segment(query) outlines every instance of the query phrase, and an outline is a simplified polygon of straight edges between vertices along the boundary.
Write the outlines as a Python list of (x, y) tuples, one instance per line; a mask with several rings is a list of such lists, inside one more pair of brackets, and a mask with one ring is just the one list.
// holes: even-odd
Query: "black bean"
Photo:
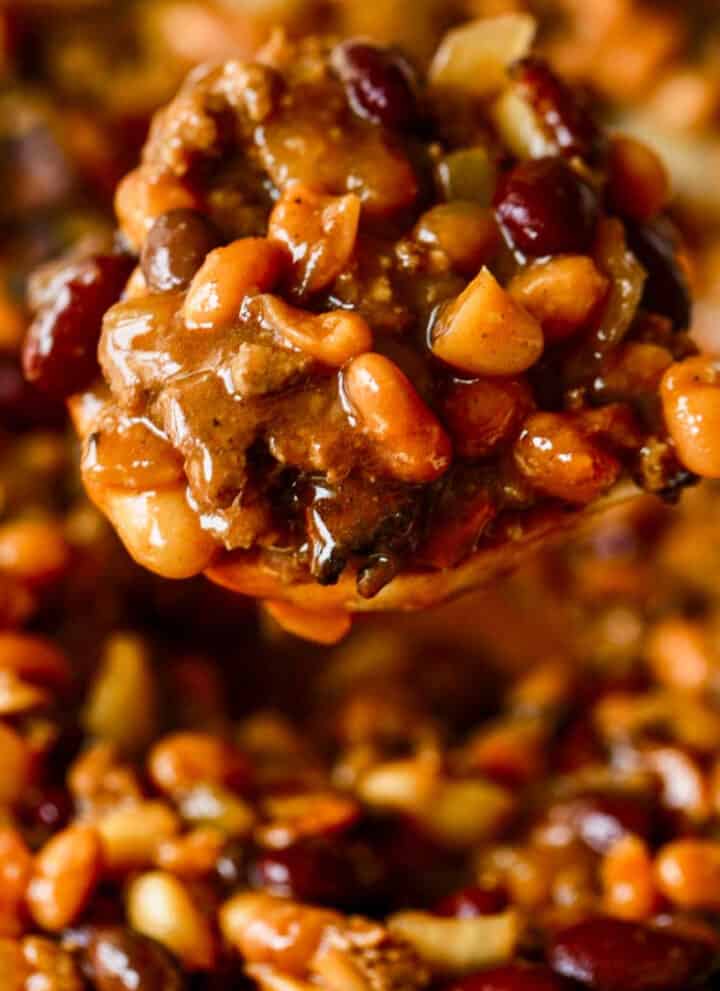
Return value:
[(208, 253), (220, 244), (220, 235), (211, 220), (199, 212), (191, 209), (174, 209), (158, 217), (148, 234), (141, 254), (141, 266), (146, 282), (151, 289), (161, 292), (183, 289), (187, 287)]
[(626, 224), (629, 246), (645, 269), (647, 274), (642, 303), (646, 309), (669, 318), (676, 329), (688, 329), (691, 319), (691, 296), (686, 278), (677, 261), (675, 233), (667, 221), (661, 220), (642, 225)]

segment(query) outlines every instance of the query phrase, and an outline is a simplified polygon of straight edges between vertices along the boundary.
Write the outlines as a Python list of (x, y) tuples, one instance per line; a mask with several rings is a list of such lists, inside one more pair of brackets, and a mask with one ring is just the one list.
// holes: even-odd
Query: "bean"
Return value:
[(544, 826), (551, 831), (565, 831), (568, 838), (577, 838), (596, 853), (604, 854), (622, 838), (631, 834), (649, 839), (653, 830), (653, 806), (644, 795), (599, 792), (595, 794), (582, 795), (553, 803), (547, 811)]
[(641, 922), (650, 918), (657, 906), (658, 899), (653, 877), (652, 859), (646, 843), (637, 836), (626, 835), (611, 847), (605, 856), (601, 868), (601, 876), (604, 893), (604, 902), (605, 910), (614, 917)]
[(408, 62), (397, 53), (362, 41), (352, 39), (337, 45), (331, 54), (331, 64), (344, 86), (349, 105), (357, 115), (385, 127), (400, 130), (410, 128), (417, 121), (418, 113), (414, 73)]
[(182, 180), (169, 173), (157, 175), (150, 169), (141, 166), (127, 174), (118, 186), (115, 197), (115, 210), (121, 229), (134, 249), (140, 251), (150, 229), (157, 218), (171, 211), (179, 209), (196, 210), (199, 205), (197, 196)]
[(591, 259), (585, 256), (568, 256), (534, 263), (516, 274), (508, 285), (508, 293), (540, 323), (545, 340), (552, 342), (565, 340), (586, 326), (606, 297), (609, 287), (609, 281), (597, 268)]
[(155, 862), (157, 867), (183, 879), (189, 879), (205, 877), (214, 873), (223, 857), (226, 840), (225, 833), (215, 826), (200, 826), (180, 836), (171, 837), (160, 841), (155, 852)]
[(21, 936), (25, 926), (24, 905), (27, 888), (32, 874), (33, 862), (32, 856), (19, 832), (9, 827), (2, 827), (0, 831), (0, 938)]
[(111, 809), (97, 820), (96, 825), (102, 842), (104, 862), (108, 870), (118, 872), (127, 872), (152, 866), (156, 850), (161, 842), (175, 836), (180, 830), (180, 818), (165, 802), (147, 800), (136, 804), (122, 805)]
[(710, 478), (720, 478), (720, 365), (710, 356), (696, 356), (674, 364), (667, 369), (661, 382), (660, 391), (665, 421), (679, 458), (691, 472)]
[(565, 414), (535, 413), (528, 418), (514, 449), (515, 463), (534, 488), (549, 496), (582, 505), (591, 502), (607, 491), (619, 477), (621, 468), (616, 458), (599, 446)]
[(151, 778), (158, 788), (169, 794), (188, 792), (198, 784), (217, 784), (241, 789), (248, 783), (249, 767), (246, 759), (231, 743), (206, 733), (185, 731), (175, 733), (163, 738), (152, 748), (148, 760), (148, 768)]
[(97, 991), (130, 991), (135, 988), (144, 991), (182, 991), (184, 983), (177, 966), (168, 952), (158, 943), (126, 928), (119, 926), (92, 928), (88, 943), (83, 954), (91, 978)]
[(29, 786), (32, 766), (32, 756), (28, 745), (20, 734), (10, 726), (0, 723), (0, 751), (2, 755), (2, 774), (0, 774), (0, 804), (15, 805), (20, 799)]
[(142, 272), (147, 285), (151, 290), (161, 292), (186, 289), (209, 253), (220, 244), (220, 235), (210, 219), (198, 211), (185, 208), (179, 208), (160, 215), (153, 224), (144, 243), (141, 255)]
[(641, 222), (650, 220), (666, 206), (670, 196), (670, 178), (662, 160), (650, 147), (631, 137), (615, 136), (610, 143), (608, 193), (613, 208), (620, 214)]
[(691, 324), (692, 302), (687, 279), (678, 261), (676, 247), (676, 234), (667, 222), (662, 219), (651, 223), (626, 225), (628, 245), (647, 273), (642, 302), (645, 308), (668, 318), (677, 330), (687, 329)]
[(672, 903), (685, 910), (718, 911), (720, 907), (720, 843), (711, 840), (693, 839), (681, 839), (667, 845), (659, 851), (655, 864), (655, 876), (659, 889)]
[(272, 289), (281, 276), (285, 263), (285, 253), (279, 245), (272, 241), (262, 238), (243, 238), (210, 252), (192, 280), (183, 305), (184, 320), (189, 327), (212, 330), (230, 324), (239, 318), (240, 308), (246, 296)]
[(645, 649), (646, 657), (656, 679), (668, 688), (699, 694), (707, 687), (715, 672), (715, 653), (702, 624), (675, 615), (659, 621), (650, 630)]
[(102, 855), (100, 838), (93, 828), (83, 825), (72, 825), (54, 836), (38, 853), (27, 893), (27, 902), (30, 913), (37, 925), (46, 930), (59, 932), (76, 920), (89, 899), (100, 874)]
[(444, 991), (567, 991), (570, 986), (549, 968), (543, 965), (518, 962), (492, 968), (460, 979), (445, 987)]
[(543, 336), (539, 323), (517, 303), (511, 297), (498, 283), (489, 270), (483, 269), (458, 297), (441, 311), (432, 329), (432, 350), (435, 355), (452, 366), (475, 375), (504, 376), (515, 375), (528, 369), (539, 359), (543, 349)]
[(264, 803), (264, 810), (271, 820), (261, 831), (262, 841), (267, 846), (280, 847), (302, 839), (330, 838), (344, 833), (357, 822), (361, 814), (361, 810), (357, 802), (348, 796), (336, 792), (311, 790), (295, 794), (272, 795)]
[(533, 256), (541, 256), (565, 253), (584, 253), (590, 248), (599, 216), (599, 205), (595, 193), (575, 173), (568, 164), (555, 158), (548, 157), (522, 162), (500, 178), (495, 194), (494, 203), (499, 223), (512, 245), (522, 253)]
[(442, 409), (443, 417), (452, 438), (454, 449), (459, 456), (472, 459), (485, 457), (513, 440), (521, 424), (532, 408), (533, 402), (531, 390), (524, 381), (517, 379), (488, 378), (454, 382), (450, 385), (443, 398)]
[(599, 159), (604, 147), (603, 137), (588, 107), (578, 97), (578, 89), (570, 86), (560, 79), (542, 59), (531, 57), (523, 60), (515, 66), (512, 73), (517, 89), (532, 109), (540, 127), (550, 141), (552, 146), (557, 152), (570, 158), (575, 156), (592, 160)]
[(12, 521), (0, 527), (0, 571), (11, 577), (35, 587), (41, 587), (52, 583), (65, 573), (70, 563), (70, 550), (59, 524), (50, 520), (28, 520)]
[(601, 917), (584, 921), (559, 932), (551, 941), (548, 952), (549, 962), (556, 972), (590, 987), (595, 991), (683, 991), (710, 970), (714, 956), (714, 948), (710, 943), (665, 930), (653, 928), (629, 921)]
[(130, 924), (140, 934), (156, 941), (180, 959), (184, 967), (191, 971), (210, 971), (214, 968), (217, 953), (215, 941), (209, 921), (198, 907), (185, 886), (180, 880), (165, 872), (154, 871), (137, 876), (130, 884), (127, 895), (127, 913)]
[(26, 328), (23, 320), (22, 334), (13, 354), (0, 355), (0, 426), (8, 432), (17, 433), (38, 428), (56, 429), (64, 426), (66, 419), (66, 412), (63, 403), (30, 384), (24, 376), (20, 361), (22, 344)]
[(368, 324), (360, 314), (339, 310), (316, 314), (291, 306), (278, 297), (267, 294), (258, 297), (253, 302), (254, 309), (282, 346), (298, 350), (320, 362), (331, 367), (340, 367), (354, 357), (370, 350), (372, 346), (372, 333)]
[(460, 918), (472, 918), (483, 915), (491, 915), (501, 913), (508, 905), (507, 893), (500, 888), (487, 888), (474, 886), (461, 889), (447, 896), (435, 905), (434, 913), (442, 916)]
[(248, 963), (269, 963), (290, 976), (302, 977), (318, 948), (325, 933), (330, 929), (341, 925), (342, 917), (331, 910), (304, 905), (266, 893), (238, 893), (224, 903), (220, 910), (220, 927), (226, 942), (241, 954)]
[(453, 269), (465, 275), (475, 275), (481, 266), (489, 263), (498, 251), (500, 244), (499, 232), (493, 212), (489, 209), (470, 201), (455, 200), (449, 203), (435, 206), (422, 215), (416, 225), (413, 236), (417, 241), (445, 254)]
[(59, 648), (50, 640), (40, 636), (23, 632), (0, 632), (0, 670), (11, 673), (20, 679), (41, 684), (48, 684), (56, 689), (67, 684), (71, 678), (71, 671), (68, 660)]
[(338, 197), (319, 194), (300, 183), (290, 183), (283, 191), (271, 214), (268, 224), (268, 237), (284, 247), (289, 253), (291, 260), (291, 288), (299, 295), (316, 292), (330, 285), (348, 264), (354, 251), (360, 217), (361, 205), (359, 198), (353, 194)]
[(351, 861), (340, 845), (333, 841), (305, 839), (282, 849), (265, 851), (251, 864), (249, 873), (251, 886), (271, 894), (331, 907), (339, 907), (352, 904), (353, 898), (358, 896), (358, 878)]
[(329, 610), (316, 612), (304, 609), (286, 601), (269, 599), (264, 601), (264, 608), (277, 624), (287, 632), (311, 642), (330, 645), (340, 642), (349, 633), (352, 623), (351, 615), (343, 610)]
[(23, 350), (23, 370), (28, 380), (42, 390), (56, 397), (63, 398), (90, 385), (99, 374), (97, 351), (104, 313), (117, 301), (132, 270), (132, 262), (128, 255), (97, 255), (92, 257), (69, 263), (54, 285), (53, 298), (41, 307), (28, 331)]
[(118, 490), (92, 491), (93, 498), (108, 516), (129, 553), (142, 566), (167, 578), (186, 578), (194, 576), (208, 567), (216, 552), (217, 546), (215, 540), (202, 530), (197, 515), (188, 504), (184, 486), (176, 486), (159, 491), (139, 492), (126, 492)]
[(451, 446), (449, 438), (432, 412), (421, 398), (403, 372), (389, 359), (377, 353), (368, 353), (352, 360), (343, 372), (342, 390), (352, 416), (357, 418), (361, 427), (372, 442), (376, 455), (386, 469), (395, 477), (403, 481), (414, 483), (430, 482), (443, 475), (451, 463)]

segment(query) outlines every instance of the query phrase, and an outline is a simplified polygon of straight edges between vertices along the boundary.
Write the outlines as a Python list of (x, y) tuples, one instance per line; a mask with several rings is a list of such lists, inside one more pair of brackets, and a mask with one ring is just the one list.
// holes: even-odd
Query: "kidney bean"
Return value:
[(385, 127), (396, 129), (407, 129), (416, 122), (418, 115), (414, 74), (410, 65), (397, 53), (359, 40), (348, 40), (337, 46), (331, 54), (331, 64), (344, 86), (349, 105), (357, 115)]
[(125, 255), (97, 255), (70, 263), (54, 285), (52, 298), (44, 300), (26, 336), (22, 356), (23, 370), (27, 379), (40, 389), (58, 398), (63, 398), (88, 386), (99, 373), (97, 349), (104, 313), (117, 301), (133, 268), (132, 258)]
[(211, 220), (196, 210), (181, 208), (170, 211), (157, 218), (149, 232), (142, 249), (141, 258), (142, 272), (149, 288), (162, 292), (187, 288), (208, 254), (220, 244), (220, 235)]
[(522, 95), (532, 108), (544, 132), (549, 136), (559, 152), (569, 157), (577, 156), (593, 160), (598, 158), (604, 146), (602, 135), (586, 105), (578, 96), (578, 90), (572, 88), (559, 78), (543, 60), (531, 57), (523, 60), (514, 69), (513, 74)]
[(714, 953), (711, 943), (670, 931), (649, 927), (639, 923), (605, 917), (599, 917), (578, 923), (558, 933), (549, 944), (548, 959), (555, 972), (589, 986), (595, 991), (682, 991), (705, 975), (712, 965)]
[(497, 967), (467, 976), (446, 987), (446, 991), (563, 991), (570, 986), (549, 968), (543, 965), (534, 965), (520, 962)]
[(439, 901), (434, 908), (434, 913), (441, 916), (459, 918), (473, 918), (484, 915), (493, 915), (501, 912), (508, 906), (508, 896), (501, 888), (485, 888), (477, 886), (470, 886), (452, 893)]
[(40, 427), (55, 428), (63, 426), (67, 420), (64, 405), (34, 387), (24, 379), (22, 370), (16, 356), (0, 356), (0, 424), (3, 429), (14, 432)]
[(43, 788), (37, 792), (31, 792), (29, 797), (25, 799), (20, 812), (23, 825), (29, 829), (36, 829), (40, 835), (44, 836), (47, 831), (57, 832), (68, 824), (74, 811), (71, 795), (62, 787), (54, 785)]
[(130, 991), (141, 988), (145, 991), (181, 991), (184, 985), (177, 966), (168, 952), (158, 943), (127, 928), (115, 926), (92, 930), (90, 935), (83, 962), (84, 968), (98, 991)]
[(591, 849), (598, 853), (605, 853), (621, 838), (629, 834), (635, 834), (647, 839), (651, 836), (653, 828), (653, 810), (651, 805), (643, 796), (631, 794), (607, 794), (585, 795), (554, 803), (548, 811), (545, 822), (549, 828), (566, 829), (569, 837), (576, 836)]
[(667, 222), (658, 221), (639, 225), (626, 223), (627, 243), (647, 273), (642, 300), (642, 305), (649, 310), (669, 318), (675, 329), (686, 329), (690, 325), (692, 301), (686, 277), (678, 264), (674, 231)]
[(328, 906), (346, 906), (357, 892), (357, 881), (351, 860), (339, 845), (328, 841), (306, 840), (278, 850), (268, 850), (258, 856), (250, 866), (249, 875), (251, 886), (273, 894)]
[(523, 253), (534, 256), (585, 252), (591, 244), (599, 216), (599, 206), (597, 196), (564, 161), (547, 157), (522, 162), (500, 178), (494, 200), (495, 208), (499, 223), (513, 246)]

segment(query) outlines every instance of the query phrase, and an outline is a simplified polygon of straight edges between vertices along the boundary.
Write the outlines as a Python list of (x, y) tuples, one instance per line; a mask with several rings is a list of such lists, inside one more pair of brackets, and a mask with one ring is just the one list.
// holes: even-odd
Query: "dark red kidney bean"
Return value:
[(558, 152), (569, 157), (577, 156), (590, 160), (598, 160), (605, 148), (603, 137), (586, 102), (579, 91), (569, 86), (555, 75), (546, 62), (537, 58), (528, 58), (516, 64), (513, 70), (513, 77), (526, 101), (532, 108), (543, 131), (554, 144)]
[(105, 312), (120, 296), (133, 268), (133, 261), (128, 255), (97, 255), (68, 263), (66, 272), (53, 283), (54, 297), (41, 306), (26, 335), (22, 358), (25, 377), (38, 388), (57, 398), (63, 398), (88, 386), (98, 374), (97, 347)]
[(168, 952), (158, 943), (129, 929), (118, 926), (91, 930), (83, 957), (83, 967), (97, 991), (181, 991), (185, 985), (177, 966)]
[(13, 432), (41, 427), (51, 429), (60, 429), (66, 422), (67, 416), (64, 404), (40, 392), (25, 380), (17, 356), (0, 356), (0, 427)]
[(552, 756), (552, 762), (553, 768), (561, 772), (568, 773), (580, 769), (581, 767), (602, 762), (606, 756), (604, 748), (589, 718), (585, 717), (578, 717), (567, 724), (559, 733), (553, 747)]
[(338, 845), (323, 841), (308, 840), (298, 842), (281, 850), (268, 850), (259, 854), (249, 869), (249, 881), (252, 886), (276, 895), (332, 906), (345, 906), (356, 892), (356, 874), (351, 860)]
[(506, 892), (499, 888), (484, 888), (477, 886), (469, 886), (453, 893), (440, 900), (433, 909), (434, 914), (446, 917), (463, 918), (476, 918), (480, 916), (501, 913), (508, 905), (508, 898)]
[(557, 973), (587, 985), (595, 991), (684, 991), (707, 974), (714, 962), (714, 949), (710, 943), (665, 929), (653, 928), (637, 923), (604, 917), (599, 917), (578, 923), (556, 934), (548, 948), (548, 962)]
[(544, 823), (566, 829), (571, 836), (578, 838), (592, 850), (600, 854), (606, 853), (618, 839), (631, 833), (650, 840), (654, 825), (653, 807), (643, 796), (628, 794), (605, 794), (583, 795), (553, 803), (544, 817)]
[(247, 845), (238, 840), (231, 840), (223, 848), (215, 864), (215, 874), (221, 883), (230, 888), (235, 888), (246, 885), (249, 870), (252, 862), (250, 852)]
[(572, 986), (545, 965), (517, 962), (469, 975), (454, 982), (446, 987), (446, 991), (565, 991)]
[(74, 813), (74, 805), (70, 793), (64, 788), (58, 785), (52, 785), (35, 792), (31, 792), (19, 811), (24, 827), (29, 830), (36, 829), (39, 833), (47, 830), (56, 831), (62, 829), (70, 820)]
[(521, 162), (502, 177), (497, 187), (494, 202), (498, 222), (513, 246), (523, 254), (541, 256), (570, 252), (584, 252), (591, 244), (599, 214), (599, 202), (594, 192), (563, 160), (548, 157)]
[(644, 225), (626, 224), (628, 244), (647, 272), (642, 304), (647, 309), (670, 319), (675, 329), (686, 329), (690, 326), (692, 302), (688, 283), (677, 261), (675, 232), (667, 221), (660, 220)]
[(348, 40), (336, 46), (331, 55), (331, 64), (343, 84), (350, 107), (359, 116), (386, 127), (399, 130), (409, 128), (417, 121), (418, 115), (415, 80), (413, 70), (404, 58), (394, 51), (357, 40)]
[(158, 217), (149, 232), (142, 250), (141, 259), (142, 272), (149, 287), (155, 291), (163, 292), (187, 288), (208, 253), (221, 244), (221, 236), (212, 221), (201, 213), (191, 209), (174, 209)]

